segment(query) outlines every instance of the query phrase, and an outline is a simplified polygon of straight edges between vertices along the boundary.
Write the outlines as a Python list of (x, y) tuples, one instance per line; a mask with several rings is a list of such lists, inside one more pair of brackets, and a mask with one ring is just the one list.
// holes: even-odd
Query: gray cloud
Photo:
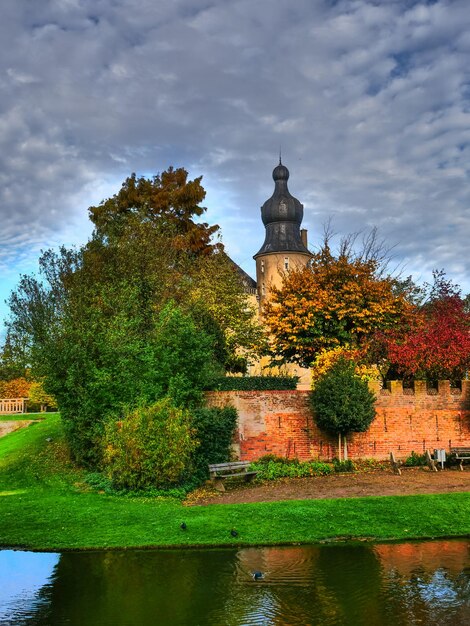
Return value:
[(331, 215), (340, 234), (376, 225), (412, 274), (426, 276), (433, 267), (443, 267), (460, 283), (470, 290), (470, 256), (465, 252), (470, 235), (469, 205), (470, 81), (470, 15), (465, 0), (427, 2), (395, 1), (384, 3), (363, 0), (323, 1), (180, 0), (164, 3), (146, 0), (48, 0), (38, 3), (20, 0), (2, 5), (0, 75), (0, 214), (0, 272), (22, 271), (25, 260), (43, 246), (87, 238), (86, 208), (114, 191), (130, 172), (154, 173), (172, 164), (186, 166), (193, 176), (204, 174), (209, 220), (220, 223), (230, 253), (250, 271), (249, 260), (263, 240), (258, 208), (272, 191), (271, 171), (280, 145), (291, 174), (291, 190), (304, 204), (312, 244), (319, 241), (322, 225)]

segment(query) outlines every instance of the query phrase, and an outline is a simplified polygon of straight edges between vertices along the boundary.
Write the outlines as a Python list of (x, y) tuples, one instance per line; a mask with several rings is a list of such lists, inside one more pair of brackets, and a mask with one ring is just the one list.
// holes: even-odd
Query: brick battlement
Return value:
[[(403, 389), (401, 381), (392, 381), (387, 389), (382, 390), (373, 382), (370, 387), (376, 394), (376, 416), (367, 432), (351, 434), (348, 438), (349, 458), (366, 458), (385, 459), (392, 450), (398, 458), (405, 458), (413, 452), (422, 453), (427, 449), (444, 448), (448, 451), (451, 446), (470, 447), (470, 381), (462, 381), (462, 390), (452, 389), (448, 381), (440, 381), (437, 390), (428, 390), (424, 382), (415, 383), (414, 390)], [(327, 461), (338, 455), (336, 438), (319, 430), (311, 413), (309, 401), (310, 391), (287, 390), (283, 391), (248, 391), (208, 392), (206, 398), (209, 406), (233, 405), (238, 410), (239, 420), (234, 442), (237, 454), (241, 460), (252, 460), (268, 454), (306, 459), (317, 458)]]
[(403, 381), (389, 381), (384, 389), (380, 388), (380, 383), (374, 381), (369, 383), (370, 389), (374, 392), (377, 397), (394, 395), (395, 396), (403, 395), (416, 396), (427, 396), (434, 397), (439, 396), (443, 397), (454, 396), (457, 398), (470, 397), (470, 381), (466, 380), (460, 382), (460, 387), (451, 387), (450, 381), (439, 381), (436, 388), (428, 388), (426, 381), (415, 381), (412, 388), (403, 388)]

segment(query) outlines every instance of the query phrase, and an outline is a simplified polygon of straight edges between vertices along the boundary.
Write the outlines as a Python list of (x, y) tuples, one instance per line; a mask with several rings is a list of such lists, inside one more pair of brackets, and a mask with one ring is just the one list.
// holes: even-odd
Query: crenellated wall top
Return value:
[(430, 387), (426, 381), (414, 381), (413, 386), (404, 388), (403, 381), (402, 380), (388, 381), (383, 389), (379, 381), (369, 381), (369, 388), (375, 393), (377, 397), (382, 396), (399, 395), (422, 396), (454, 396), (465, 397), (470, 394), (470, 380), (464, 380), (460, 382), (459, 386), (451, 386), (450, 381), (446, 380), (438, 381), (437, 387)]

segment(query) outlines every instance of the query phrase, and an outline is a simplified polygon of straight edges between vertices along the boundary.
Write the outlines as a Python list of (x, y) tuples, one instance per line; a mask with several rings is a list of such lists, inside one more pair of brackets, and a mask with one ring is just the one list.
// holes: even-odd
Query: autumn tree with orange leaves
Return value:
[(312, 258), (306, 267), (291, 270), (284, 275), (282, 286), (271, 290), (271, 297), (263, 311), (264, 319), (271, 336), (271, 349), (273, 356), (279, 360), (295, 362), (308, 368), (322, 350), (345, 346), (356, 348), (365, 348), (371, 336), (379, 329), (391, 328), (404, 323), (412, 315), (413, 307), (407, 300), (406, 293), (397, 291), (398, 280), (384, 274), (380, 258), (373, 255), (353, 254), (350, 248), (343, 246), (337, 256), (333, 254), (326, 238), (323, 247)]
[(23, 376), (15, 379), (9, 380), (0, 380), (0, 398), (28, 398), (31, 382), (27, 380)]

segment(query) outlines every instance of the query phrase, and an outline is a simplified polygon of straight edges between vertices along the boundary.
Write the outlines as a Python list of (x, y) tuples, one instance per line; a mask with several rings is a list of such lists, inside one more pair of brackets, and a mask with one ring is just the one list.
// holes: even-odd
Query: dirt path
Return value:
[(228, 504), (298, 499), (311, 499), (391, 495), (411, 495), (470, 491), (470, 468), (462, 472), (457, 469), (447, 469), (436, 473), (424, 468), (408, 468), (403, 470), (401, 476), (395, 475), (391, 471), (383, 470), (363, 473), (345, 474), (336, 474), (320, 477), (293, 479), (283, 479), (276, 481), (250, 485), (236, 484), (227, 485), (227, 492), (219, 493), (211, 487), (204, 487), (191, 494), (187, 502), (188, 505)]
[(1, 437), (14, 431), (27, 426), (36, 420), (2, 420), (0, 423), (0, 437)]

